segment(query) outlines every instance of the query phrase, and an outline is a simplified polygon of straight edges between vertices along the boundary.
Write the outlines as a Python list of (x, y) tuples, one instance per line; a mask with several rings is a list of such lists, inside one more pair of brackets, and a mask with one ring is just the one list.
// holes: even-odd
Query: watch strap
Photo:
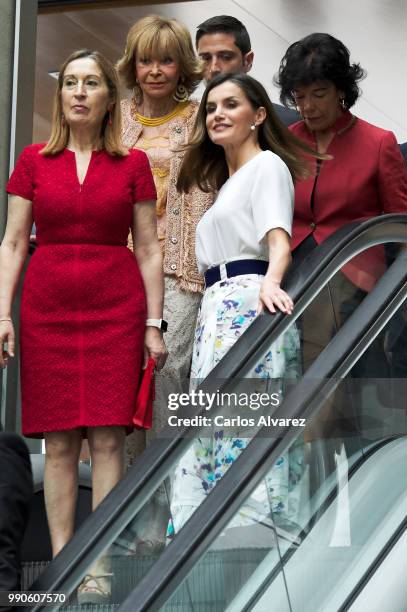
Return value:
[(168, 327), (167, 321), (166, 321), (162, 319), (154, 319), (150, 318), (146, 320), (146, 326), (149, 326), (156, 327), (161, 330), (161, 331), (166, 332)]

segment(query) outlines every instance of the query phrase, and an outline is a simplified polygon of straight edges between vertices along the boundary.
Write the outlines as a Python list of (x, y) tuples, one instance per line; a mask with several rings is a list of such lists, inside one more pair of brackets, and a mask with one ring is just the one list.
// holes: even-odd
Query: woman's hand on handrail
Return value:
[(266, 276), (261, 286), (259, 298), (258, 313), (260, 313), (266, 308), (273, 314), (275, 314), (277, 309), (286, 314), (291, 315), (293, 311), (294, 305), (292, 300), (288, 294), (280, 287), (280, 284)]

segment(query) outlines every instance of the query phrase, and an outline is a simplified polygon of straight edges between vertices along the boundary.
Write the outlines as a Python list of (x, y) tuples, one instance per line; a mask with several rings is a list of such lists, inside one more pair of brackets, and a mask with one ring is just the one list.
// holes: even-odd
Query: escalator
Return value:
[[(404, 370), (407, 352), (402, 350), (406, 324), (405, 318), (407, 251), (403, 248), (396, 256), (398, 243), (407, 243), (407, 216), (387, 215), (345, 227), (315, 250), (287, 280), (286, 287), (296, 304), (294, 317), (264, 315), (257, 319), (200, 387), (205, 393), (231, 392), (243, 384), (274, 341), (298, 319), (302, 340), (298, 358), (307, 364), (299, 381), (288, 368), (286, 379), (279, 382), (285, 400), (271, 413), (272, 426), (257, 427), (249, 444), (169, 545), (160, 554), (138, 555), (125, 554), (119, 544), (148, 517), (152, 495), (171, 495), (163, 483), (194, 440), (189, 427), (169, 428), (148, 449), (101, 505), (81, 526), (73, 539), (31, 586), (32, 591), (73, 594), (67, 606), (75, 607), (74, 592), (95, 559), (108, 550), (116, 578), (112, 593), (112, 604), (102, 609), (138, 610), (249, 611), (359, 610), (375, 580), (401, 547), (407, 514), (407, 477), (404, 469), (407, 452)], [(349, 261), (373, 253), (385, 243), (388, 265), (370, 293), (356, 300), (337, 299), (334, 279)], [(326, 286), (327, 295), (323, 313), (314, 312), (315, 326), (319, 316), (329, 314), (332, 339), (315, 350), (315, 339), (308, 341), (309, 314)], [(288, 475), (280, 492), (285, 501), (283, 513), (274, 501), (276, 468), (285, 464)], [(188, 407), (184, 410), (186, 415), (205, 414), (205, 408)], [(25, 609), (40, 610), (43, 606), (39, 603)], [(58, 609), (62, 603), (55, 603), (50, 609)], [(307, 429), (298, 425), (304, 419)]]

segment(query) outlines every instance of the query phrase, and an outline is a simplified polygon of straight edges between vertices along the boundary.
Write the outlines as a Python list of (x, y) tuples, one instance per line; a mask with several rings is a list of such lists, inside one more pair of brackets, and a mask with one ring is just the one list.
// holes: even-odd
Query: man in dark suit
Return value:
[[(29, 512), (29, 506), (33, 490), (32, 472), (28, 450), (22, 438), (15, 434), (0, 431), (0, 591), (19, 591), (21, 572), (20, 551)], [(0, 610), (10, 609), (0, 606)]]
[[(210, 18), (198, 26), (196, 36), (196, 46), (198, 54), (205, 64), (205, 71), (204, 75), (205, 81), (209, 81), (217, 75), (228, 72), (249, 72), (252, 66), (254, 54), (251, 48), (250, 38), (246, 28), (239, 20), (231, 16), (223, 15)], [(287, 125), (297, 122), (300, 116), (294, 111), (278, 104), (273, 104), (275, 110), (281, 121)]]

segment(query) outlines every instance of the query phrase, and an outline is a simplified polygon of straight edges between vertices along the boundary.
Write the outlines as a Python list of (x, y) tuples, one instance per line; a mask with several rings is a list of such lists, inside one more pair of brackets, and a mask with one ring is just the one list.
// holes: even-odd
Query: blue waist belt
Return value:
[(210, 268), (205, 272), (205, 279), (206, 289), (222, 279), (229, 277), (233, 277), (241, 275), (254, 274), (265, 275), (268, 268), (268, 262), (263, 260), (249, 259), (242, 260), (236, 260)]

